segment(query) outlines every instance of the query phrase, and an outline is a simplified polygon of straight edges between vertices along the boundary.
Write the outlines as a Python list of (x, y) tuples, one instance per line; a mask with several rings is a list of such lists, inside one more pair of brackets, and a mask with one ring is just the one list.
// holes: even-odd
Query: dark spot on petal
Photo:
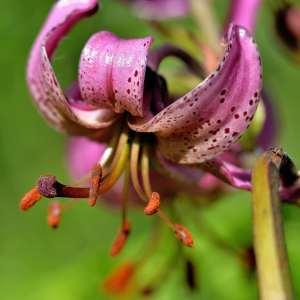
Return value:
[(221, 96), (222, 94), (222, 96), (226, 94), (226, 89), (223, 89), (220, 94)]

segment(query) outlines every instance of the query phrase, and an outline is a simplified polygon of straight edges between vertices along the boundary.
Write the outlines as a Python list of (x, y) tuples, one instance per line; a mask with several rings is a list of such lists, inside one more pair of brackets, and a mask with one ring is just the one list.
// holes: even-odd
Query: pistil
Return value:
[(38, 189), (41, 195), (47, 198), (54, 198), (58, 197), (71, 198), (87, 198), (89, 197), (90, 189), (86, 187), (73, 187), (65, 185), (56, 180), (56, 177), (52, 175), (44, 175), (46, 176), (41, 176), (38, 181)]

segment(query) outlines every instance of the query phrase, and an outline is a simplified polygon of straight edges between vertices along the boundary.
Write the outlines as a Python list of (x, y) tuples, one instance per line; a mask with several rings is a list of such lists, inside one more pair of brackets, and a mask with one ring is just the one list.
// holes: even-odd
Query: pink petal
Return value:
[(148, 50), (152, 41), (150, 37), (138, 39), (123, 40), (109, 32), (100, 32), (95, 34), (89, 39), (82, 52), (80, 62), (80, 67), (79, 84), (81, 93), (83, 97), (88, 103), (101, 108), (109, 107), (117, 113), (121, 113), (127, 111), (136, 116), (143, 116), (144, 105), (143, 100), (144, 83)]
[(87, 174), (95, 165), (98, 162), (106, 148), (105, 144), (94, 141), (84, 137), (73, 137), (69, 140), (67, 152), (68, 165), (71, 176), (76, 179), (79, 179)]
[(262, 1), (260, 0), (231, 0), (230, 3), (230, 8), (228, 20), (228, 27), (230, 23), (231, 23), (245, 27), (248, 31), (252, 33), (253, 32), (255, 28), (256, 18), (258, 11)]
[(167, 107), (150, 120), (135, 118), (130, 125), (132, 129), (142, 132), (152, 132), (157, 135), (160, 149), (165, 156), (173, 161), (181, 163), (200, 163), (214, 157), (228, 149), (241, 135), (245, 131), (253, 116), (260, 98), (261, 82), (261, 67), (259, 54), (251, 36), (245, 29), (234, 25), (229, 31), (227, 48), (220, 66), (205, 80), (190, 92)]
[(209, 172), (226, 183), (231, 185), (236, 188), (246, 190), (251, 190), (251, 175), (250, 171), (244, 169), (237, 166), (236, 165), (219, 158), (216, 158), (203, 164), (203, 169)]
[[(27, 67), (27, 82), (32, 95), (40, 111), (47, 120), (55, 127), (60, 130), (78, 134), (82, 134), (87, 132), (86, 128), (97, 129), (109, 126), (114, 121), (115, 116), (99, 110), (85, 111), (70, 106), (59, 84), (51, 65), (50, 60), (58, 44), (63, 37), (79, 20), (95, 11), (97, 7), (97, 0), (60, 0), (53, 7), (47, 19), (32, 48)], [(103, 120), (103, 113), (106, 115)]]
[(152, 1), (146, 0), (131, 0), (132, 4), (137, 15), (143, 18), (153, 20), (163, 20), (169, 18), (173, 18), (185, 16), (189, 10), (189, 4), (188, 0), (150, 0)]
[[(234, 187), (239, 189), (251, 191), (252, 187), (251, 178), (251, 171), (241, 168), (240, 168), (233, 164), (224, 161), (220, 159), (214, 159), (214, 160), (207, 162), (203, 164), (203, 168), (207, 171), (211, 172), (215, 176), (224, 182), (229, 184)], [(281, 200), (292, 203), (299, 199), (300, 195), (300, 183), (298, 178), (292, 185), (284, 186), (283, 181), (279, 189), (279, 193)]]
[(273, 100), (267, 92), (263, 88), (262, 93), (262, 99), (264, 106), (265, 114), (265, 118), (263, 126), (261, 130), (256, 139), (257, 143), (263, 150), (267, 150), (271, 148), (272, 147), (276, 146), (279, 134), (280, 129), (279, 127), (280, 121), (277, 110), (276, 111), (276, 106)]

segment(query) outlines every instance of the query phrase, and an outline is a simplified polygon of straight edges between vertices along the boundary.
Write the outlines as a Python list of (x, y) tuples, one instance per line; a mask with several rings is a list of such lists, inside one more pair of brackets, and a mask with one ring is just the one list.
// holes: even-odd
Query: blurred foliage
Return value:
[[(67, 179), (64, 150), (65, 138), (47, 126), (32, 104), (25, 83), (25, 68), (28, 53), (33, 40), (53, 1), (17, 0), (3, 3), (0, 17), (1, 45), (1, 87), (2, 108), (0, 112), (0, 187), (1, 193), (0, 226), (0, 276), (1, 298), (6, 300), (47, 299), (52, 300), (109, 299), (100, 289), (100, 284), (110, 270), (123, 260), (133, 258), (142, 251), (142, 244), (148, 240), (152, 219), (146, 218), (138, 211), (130, 211), (133, 222), (133, 233), (123, 254), (117, 258), (109, 258), (108, 251), (119, 223), (119, 213), (104, 206), (98, 209), (90, 209), (86, 203), (80, 203), (64, 216), (61, 228), (55, 232), (46, 226), (46, 201), (24, 215), (18, 210), (18, 202), (21, 196), (35, 181), (39, 174), (53, 173), (62, 179)], [(184, 251), (196, 262), (200, 288), (192, 294), (183, 286), (183, 261), (177, 261), (169, 266), (169, 275), (152, 299), (226, 299), (256, 299), (255, 277), (244, 270), (235, 258), (213, 245), (207, 237), (195, 228), (191, 228), (195, 236), (196, 247)], [(273, 31), (271, 9), (266, 5), (259, 19), (257, 37), (263, 60), (265, 84), (278, 108), (282, 127), (280, 143), (300, 167), (299, 117), (300, 107), (300, 92), (299, 88), (300, 66), (290, 61), (278, 43)], [(67, 84), (75, 76), (80, 50), (87, 38), (95, 31), (106, 29), (125, 37), (141, 36), (154, 33), (147, 25), (134, 17), (128, 9), (114, 1), (103, 0), (103, 9), (95, 16), (80, 23), (65, 40), (57, 52), (55, 66), (62, 81)], [(235, 247), (248, 247), (251, 243), (251, 221), (250, 194), (243, 192), (234, 192), (199, 212), (209, 225), (222, 237)], [(286, 205), (284, 209), (284, 220), (292, 273), (298, 298), (300, 298), (300, 235), (300, 209)], [(164, 241), (139, 277), (140, 284), (152, 277), (164, 264), (170, 247), (176, 247), (170, 234), (167, 230), (163, 235)], [(225, 16), (227, 1), (216, 1), (220, 20)], [(184, 222), (188, 225), (190, 216), (186, 215)], [(179, 202), (189, 201), (180, 198)]]

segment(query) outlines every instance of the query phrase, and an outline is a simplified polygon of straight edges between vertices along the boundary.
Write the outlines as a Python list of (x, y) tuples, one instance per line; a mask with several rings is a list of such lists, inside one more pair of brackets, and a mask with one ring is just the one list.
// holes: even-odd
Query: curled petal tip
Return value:
[(81, 54), (79, 70), (79, 84), (82, 96), (88, 103), (98, 107), (113, 109), (117, 113), (121, 113), (127, 111), (136, 116), (143, 116), (144, 107), (143, 98), (145, 76), (148, 51), (152, 41), (151, 37), (136, 39), (125, 40), (121, 39), (109, 32), (104, 31), (95, 34), (88, 40)]
[(171, 104), (151, 119), (147, 120), (135, 118), (130, 125), (134, 130), (145, 132), (154, 132), (158, 136), (159, 148), (166, 157), (173, 161), (181, 163), (200, 163), (213, 158), (231, 147), (247, 128), (253, 117), (260, 98), (262, 71), (259, 53), (250, 33), (246, 29), (239, 26), (233, 25), (229, 32), (226, 50), (218, 68), (201, 83), (191, 91)]
[(27, 68), (27, 83), (34, 100), (38, 108), (47, 121), (58, 130), (79, 134), (85, 134), (90, 133), (94, 129), (102, 128), (108, 125), (109, 122), (101, 122), (102, 112), (98, 110), (88, 111), (84, 111), (74, 108), (70, 105), (71, 101), (66, 97), (58, 81), (54, 71), (51, 65), (51, 58), (57, 46), (61, 40), (79, 20), (95, 11), (98, 2), (95, 0), (75, 1), (60, 0), (54, 5), (38, 36), (35, 41), (30, 53)]

